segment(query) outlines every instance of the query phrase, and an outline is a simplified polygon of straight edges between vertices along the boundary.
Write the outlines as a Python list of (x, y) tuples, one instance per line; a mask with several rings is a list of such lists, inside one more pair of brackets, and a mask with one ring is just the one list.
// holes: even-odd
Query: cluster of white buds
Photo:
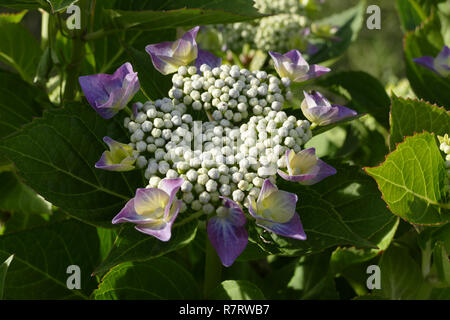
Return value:
[[(312, 135), (308, 120), (298, 120), (293, 116), (289, 116), (283, 111), (268, 107), (250, 118), (240, 126), (226, 119), (203, 122), (193, 118), (186, 110), (192, 110), (194, 101), (183, 98), (191, 95), (178, 96), (177, 90), (180, 85), (171, 90), (172, 99), (166, 98), (154, 102), (136, 103), (134, 116), (125, 118), (124, 125), (131, 132), (130, 144), (139, 154), (137, 166), (145, 169), (145, 176), (149, 181), (147, 188), (157, 188), (163, 178), (175, 178), (180, 177), (184, 179), (179, 197), (182, 201), (181, 213), (190, 208), (193, 212), (201, 210), (207, 214), (224, 210), (220, 196), (227, 197), (246, 207), (247, 195), (258, 196), (264, 180), (269, 178), (274, 184), (278, 168), (286, 168), (285, 158), (286, 150), (290, 149), (299, 152)], [(180, 73), (191, 76), (189, 81), (194, 82), (201, 78), (192, 69)], [(238, 70), (241, 78), (241, 70), (231, 67), (218, 69), (230, 73), (234, 70)], [(174, 75), (174, 82), (184, 78)], [(264, 73), (265, 81), (271, 77)], [(203, 89), (202, 93), (208, 93), (208, 89)]]
[(440, 150), (442, 151), (446, 154), (445, 159), (445, 167), (447, 171), (447, 175), (445, 185), (445, 190), (449, 195), (450, 197), (450, 138), (448, 134), (443, 135), (445, 136), (438, 136), (438, 137), (440, 144)]
[(256, 44), (254, 41), (254, 34), (256, 33), (258, 26), (258, 22), (251, 21), (249, 22), (240, 22), (229, 24), (225, 24), (215, 25), (211, 27), (219, 31), (222, 40), (227, 48), (235, 52), (240, 52), (245, 44), (247, 44), (252, 48), (257, 48)]
[(254, 5), (260, 13), (267, 14), (292, 13), (302, 13), (303, 7), (298, 0), (256, 0)]
[(258, 48), (264, 51), (270, 51), (285, 52), (297, 47), (297, 43), (304, 41), (304, 36), (301, 31), (306, 27), (306, 17), (296, 14), (279, 14), (277, 15), (261, 18), (258, 27), (254, 36), (254, 40)]
[(280, 111), (285, 101), (293, 98), (290, 89), (291, 81), (287, 78), (279, 78), (262, 71), (251, 72), (236, 65), (222, 65), (213, 69), (204, 63), (200, 68), (200, 74), (197, 73), (197, 69), (192, 66), (187, 68), (183, 66), (179, 68), (172, 78), (173, 87), (169, 90), (169, 94), (175, 106), (181, 104), (195, 110), (205, 110), (210, 116), (211, 120), (220, 121), (224, 119), (234, 124), (240, 123), (253, 115), (266, 115), (271, 111)]

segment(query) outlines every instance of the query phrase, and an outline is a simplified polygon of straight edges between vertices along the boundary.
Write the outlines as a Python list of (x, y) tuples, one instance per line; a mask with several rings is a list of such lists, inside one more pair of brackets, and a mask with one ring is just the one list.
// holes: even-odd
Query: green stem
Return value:
[(210, 297), (214, 290), (221, 282), (222, 265), (220, 260), (214, 248), (211, 244), (209, 240), (208, 236), (206, 236), (206, 251), (204, 281), (204, 296), (206, 299)]
[(42, 9), (41, 14), (41, 49), (44, 50), (47, 46), (49, 34), (49, 17), (50, 17), (49, 13)]
[(85, 57), (85, 43), (83, 37), (86, 29), (87, 19), (86, 14), (88, 6), (88, 1), (84, 0), (79, 2), (80, 7), (81, 19), (81, 23), (82, 27), (81, 30), (72, 30), (73, 39), (71, 57), (70, 61), (66, 67), (66, 81), (64, 93), (64, 101), (73, 100), (75, 99), (78, 88), (78, 82), (79, 70), (82, 63)]

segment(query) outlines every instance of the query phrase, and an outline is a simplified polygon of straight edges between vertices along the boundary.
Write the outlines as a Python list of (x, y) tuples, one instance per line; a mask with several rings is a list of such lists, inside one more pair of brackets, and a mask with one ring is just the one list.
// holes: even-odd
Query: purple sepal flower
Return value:
[(171, 228), (179, 212), (181, 204), (181, 200), (175, 200), (176, 194), (185, 179), (180, 178), (170, 179), (165, 178), (160, 183), (159, 188), (140, 188), (136, 190), (135, 197), (128, 201), (124, 208), (116, 215), (112, 221), (113, 224), (128, 222), (136, 224), (135, 229), (141, 232), (155, 237), (165, 242), (171, 239)]
[(88, 102), (101, 117), (108, 119), (112, 117), (125, 107), (138, 91), (139, 89), (139, 83), (136, 71), (135, 73), (130, 63), (127, 62), (115, 71), (113, 75), (105, 74), (98, 74), (83, 76), (79, 76), (79, 82), (81, 87)]
[(244, 226), (246, 222), (245, 216), (240, 206), (233, 201), (225, 197), (221, 197), (224, 201), (224, 212), (218, 212), (218, 215), (209, 219), (207, 226), (208, 237), (212, 245), (215, 249), (223, 265), (227, 267), (232, 265), (236, 259), (244, 250), (248, 242), (248, 234)]
[(418, 58), (413, 59), (414, 62), (419, 64), (431, 70), (437, 74), (443, 77), (448, 77), (450, 74), (450, 49), (448, 46), (444, 46), (442, 50), (435, 59), (430, 56), (426, 56)]
[(283, 55), (279, 53), (275, 52), (269, 52), (274, 62), (275, 69), (281, 78), (286, 77), (295, 82), (302, 82), (319, 76), (332, 70), (328, 68), (317, 65), (309, 65), (298, 50), (292, 50)]
[(315, 152), (315, 148), (309, 148), (304, 150), (303, 150), (296, 154), (291, 150), (286, 150), (286, 161), (288, 174), (278, 169), (279, 176), (288, 181), (298, 182), (304, 185), (311, 185), (316, 183), (331, 175), (335, 175), (337, 170), (316, 157)]
[(198, 56), (195, 62), (195, 66), (197, 69), (199, 73), (201, 65), (205, 64), (212, 68), (218, 67), (222, 64), (222, 59), (216, 56), (208, 51), (200, 49), (198, 49)]
[(266, 178), (256, 202), (251, 196), (248, 197), (249, 201), (249, 212), (256, 220), (256, 224), (270, 231), (279, 235), (305, 241), (306, 235), (301, 222), (299, 216), (296, 212), (296, 205), (298, 198), (295, 194), (280, 190)]
[(99, 160), (95, 165), (95, 168), (111, 171), (118, 171), (120, 172), (134, 170), (134, 164), (137, 158), (137, 154), (131, 146), (116, 141), (107, 136), (102, 139), (108, 146), (110, 150), (104, 152)]
[(305, 98), (301, 104), (301, 108), (304, 115), (307, 119), (316, 125), (327, 125), (341, 120), (349, 117), (356, 116), (357, 112), (353, 110), (346, 107), (335, 104), (331, 104), (326, 98), (316, 91), (312, 91), (311, 95), (304, 91)]
[(198, 47), (195, 39), (200, 28), (197, 26), (187, 32), (179, 39), (173, 42), (164, 42), (156, 44), (147, 45), (145, 48), (146, 52), (150, 55), (154, 67), (160, 72), (165, 75), (176, 72), (180, 66), (185, 66), (196, 59), (198, 54)]

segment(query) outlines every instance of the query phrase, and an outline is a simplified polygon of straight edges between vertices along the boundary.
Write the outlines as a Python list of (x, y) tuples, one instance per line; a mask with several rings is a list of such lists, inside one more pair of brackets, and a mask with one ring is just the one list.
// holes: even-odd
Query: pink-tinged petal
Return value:
[(216, 251), (223, 265), (227, 267), (232, 265), (236, 259), (244, 250), (248, 242), (248, 234), (245, 228), (241, 226), (236, 226), (229, 222), (227, 219), (215, 216), (208, 220), (207, 229), (209, 240)]
[(332, 107), (338, 109), (338, 113), (336, 117), (333, 120), (333, 122), (339, 121), (347, 118), (356, 116), (357, 114), (357, 112), (351, 109), (344, 106), (333, 104)]
[(305, 98), (301, 104), (301, 108), (304, 115), (308, 120), (318, 125), (327, 125), (341, 120), (349, 117), (356, 116), (357, 112), (353, 110), (340, 105), (332, 104), (324, 97), (318, 92), (312, 90), (311, 94), (304, 92)]
[(95, 168), (109, 171), (124, 172), (134, 170), (134, 165), (127, 163), (119, 163), (115, 164), (110, 162), (112, 161), (108, 161), (108, 152), (110, 151), (106, 151), (104, 152), (103, 152), (101, 157), (98, 162), (95, 163)]
[(413, 59), (414, 62), (423, 66), (437, 73), (434, 67), (434, 58), (430, 56), (426, 56), (422, 57)]
[(233, 225), (237, 226), (241, 226), (245, 225), (246, 222), (245, 215), (242, 209), (239, 204), (238, 204), (232, 200), (226, 197), (220, 196), (219, 198), (223, 199), (224, 201), (224, 207), (228, 209), (228, 214), (227, 218)]
[(260, 203), (261, 201), (272, 193), (278, 190), (278, 189), (269, 179), (265, 179), (258, 198), (257, 202)]
[(284, 223), (289, 221), (292, 217), (295, 212), (296, 205), (298, 198), (296, 194), (295, 194), (280, 190), (275, 191), (261, 201), (261, 203), (257, 203), (258, 214), (272, 221), (279, 223)]
[(169, 194), (162, 190), (157, 188), (137, 188), (134, 204), (134, 208), (137, 213), (148, 217), (154, 219), (162, 219), (164, 216), (165, 210), (169, 203)]
[(127, 62), (117, 69), (113, 75), (105, 74), (98, 74), (79, 77), (79, 82), (87, 100), (94, 109), (97, 112), (104, 118), (109, 119), (122, 109), (133, 97), (139, 89), (139, 85), (137, 73), (133, 72), (131, 64)]
[(303, 228), (299, 215), (295, 212), (293, 216), (288, 222), (284, 223), (278, 223), (270, 222), (262, 220), (258, 220), (256, 224), (271, 232), (283, 236), (299, 240), (306, 240), (306, 235)]
[(128, 201), (123, 209), (113, 218), (112, 223), (115, 224), (127, 222), (129, 222), (137, 224), (145, 224), (149, 223), (154, 222), (154, 220), (141, 215), (137, 214), (134, 208), (134, 198), (133, 198)]
[(134, 170), (134, 163), (136, 159), (137, 155), (132, 153), (134, 152), (131, 147), (125, 144), (116, 141), (107, 136), (102, 139), (108, 146), (110, 150), (104, 152), (99, 160), (95, 165), (96, 168), (111, 171), (116, 171), (120, 172)]
[(322, 66), (316, 65), (310, 65), (310, 67), (307, 75), (308, 79), (315, 78), (320, 76), (331, 71), (331, 69)]
[(319, 159), (318, 159), (316, 167), (318, 168), (318, 172), (310, 179), (299, 181), (301, 184), (306, 185), (311, 185), (316, 183), (324, 179), (329, 176), (336, 174), (337, 170), (323, 161)]
[(165, 220), (168, 217), (171, 206), (173, 201), (174, 201), (176, 194), (180, 188), (184, 181), (184, 179), (182, 178), (175, 178), (171, 179), (167, 178), (164, 178), (160, 183), (159, 188), (164, 191), (169, 195), (169, 202), (165, 210), (164, 216)]
[(160, 72), (165, 75), (176, 72), (178, 67), (187, 65), (197, 58), (198, 52), (197, 44), (195, 40), (199, 27), (195, 27), (187, 32), (179, 39), (173, 42), (164, 42), (156, 44), (150, 44), (145, 47), (146, 52), (150, 55), (154, 67)]
[(181, 200), (176, 200), (173, 205), (174, 207), (170, 210), (174, 212), (173, 213), (169, 221), (162, 220), (158, 222), (154, 223), (146, 224), (140, 224), (134, 227), (135, 229), (141, 232), (155, 237), (164, 242), (170, 241), (171, 235), (171, 229), (174, 222), (179, 212), (181, 204)]
[(228, 209), (226, 214), (223, 216), (216, 216), (209, 219), (207, 226), (207, 231), (210, 242), (215, 249), (223, 265), (227, 267), (232, 265), (236, 259), (244, 250), (248, 242), (248, 234), (244, 226), (245, 224), (245, 216), (240, 206), (236, 203), (228, 198), (222, 197), (225, 201), (224, 207)]
[(307, 64), (306, 60), (304, 59), (299, 51), (294, 49), (286, 53), (284, 56), (290, 59), (293, 64), (298, 65), (303, 65)]
[(195, 62), (195, 65), (199, 73), (201, 65), (205, 64), (212, 68), (218, 67), (222, 64), (222, 59), (209, 52), (208, 51), (199, 49), (198, 52), (198, 56)]
[(284, 180), (292, 182), (300, 182), (309, 180), (314, 179), (315, 176), (311, 174), (295, 175), (289, 175), (284, 172), (280, 170), (277, 170), (278, 173)]

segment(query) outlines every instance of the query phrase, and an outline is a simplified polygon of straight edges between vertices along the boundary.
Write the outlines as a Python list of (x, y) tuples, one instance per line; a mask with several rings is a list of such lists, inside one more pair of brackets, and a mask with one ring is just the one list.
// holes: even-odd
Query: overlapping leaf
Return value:
[(403, 143), (397, 145), (397, 149), (387, 156), (386, 161), (378, 167), (366, 168), (366, 172), (376, 180), (386, 202), (393, 213), (414, 224), (441, 224), (450, 221), (450, 214), (449, 205), (443, 202), (443, 190), (445, 174), (444, 161), (437, 145), (437, 140), (433, 134), (425, 133), (417, 134), (412, 137), (407, 137)]
[(160, 300), (175, 299), (179, 300), (186, 299), (200, 299), (200, 293), (197, 284), (191, 274), (178, 264), (169, 258), (163, 257), (154, 260), (143, 262), (129, 262), (121, 264), (115, 267), (104, 276), (97, 290), (94, 291), (93, 298), (97, 300), (129, 300), (155, 299)]
[(394, 148), (396, 143), (402, 142), (405, 136), (411, 136), (416, 133), (420, 133), (424, 131), (432, 132), (442, 136), (450, 132), (450, 112), (441, 107), (436, 106), (423, 101), (400, 98), (393, 95), (391, 109), (391, 131), (390, 140), (391, 148)]
[(94, 165), (106, 148), (101, 139), (105, 136), (120, 140), (126, 135), (120, 119), (116, 117), (112, 120), (104, 120), (93, 111), (91, 107), (81, 103), (67, 105), (65, 109), (46, 112), (43, 118), (35, 119), (31, 124), (4, 140), (0, 147), (0, 151), (13, 161), (20, 174), (28, 185), (54, 205), (62, 208), (79, 219), (93, 224), (111, 227), (111, 220), (134, 194), (137, 187), (142, 187), (144, 184), (141, 171), (122, 173), (104, 171), (94, 168)]

